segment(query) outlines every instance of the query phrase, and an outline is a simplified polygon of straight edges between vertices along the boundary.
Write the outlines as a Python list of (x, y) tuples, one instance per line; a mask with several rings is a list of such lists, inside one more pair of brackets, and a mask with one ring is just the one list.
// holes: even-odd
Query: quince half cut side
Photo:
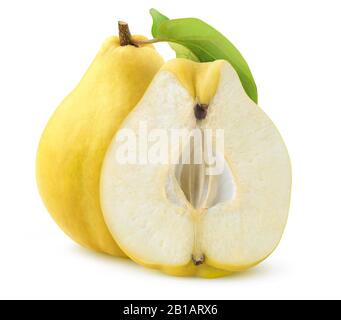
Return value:
[[(129, 115), (112, 141), (106, 155), (101, 174), (101, 203), (107, 225), (122, 250), (137, 263), (175, 275), (195, 275), (205, 277), (217, 277), (233, 272), (244, 270), (259, 263), (271, 254), (281, 239), (288, 218), (291, 184), (291, 170), (288, 152), (278, 131), (270, 119), (246, 94), (236, 72), (228, 62), (222, 61), (201, 64), (182, 59), (175, 59), (164, 65), (137, 106)], [(221, 169), (218, 173), (206, 171), (211, 164), (195, 162), (192, 156), (206, 140), (193, 139), (193, 131), (204, 134), (210, 131), (213, 144), (223, 146), (212, 153), (216, 162), (220, 159)], [(160, 143), (158, 151), (167, 150), (168, 159), (161, 156), (158, 161), (148, 161), (155, 151), (159, 137), (170, 136), (174, 130), (183, 130), (182, 143), (175, 143), (173, 139), (168, 140), (167, 149)], [(119, 156), (125, 146), (128, 153), (131, 147), (144, 145), (142, 139), (150, 142), (147, 146), (148, 158), (137, 153), (135, 161), (131, 156), (124, 161)], [(187, 161), (168, 161), (180, 156), (187, 155)], [(126, 146), (129, 136), (135, 136), (135, 142)], [(209, 155), (205, 148), (200, 148), (205, 157)], [(124, 132), (130, 133), (122, 140)]]

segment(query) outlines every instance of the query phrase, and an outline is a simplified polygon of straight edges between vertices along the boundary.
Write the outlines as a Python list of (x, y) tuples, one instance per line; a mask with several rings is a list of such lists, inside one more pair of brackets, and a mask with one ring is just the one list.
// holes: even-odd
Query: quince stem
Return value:
[(121, 21), (118, 22), (119, 36), (120, 46), (123, 46), (132, 45), (136, 46), (137, 45), (133, 42), (129, 28), (128, 23)]
[(118, 24), (119, 33), (119, 37), (120, 45), (123, 46), (132, 45), (137, 47), (141, 45), (151, 44), (156, 43), (161, 41), (159, 39), (141, 40), (134, 40), (132, 39), (128, 24), (128, 23), (121, 21), (119, 21)]

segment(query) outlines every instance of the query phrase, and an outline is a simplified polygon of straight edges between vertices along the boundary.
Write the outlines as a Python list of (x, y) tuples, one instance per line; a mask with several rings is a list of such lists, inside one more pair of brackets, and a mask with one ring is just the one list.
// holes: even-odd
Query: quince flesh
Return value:
[[(291, 184), (291, 167), (286, 147), (278, 131), (270, 119), (246, 94), (236, 72), (228, 62), (219, 60), (211, 63), (196, 63), (181, 58), (166, 63), (158, 74), (137, 106), (124, 121), (121, 128), (135, 132), (138, 146), (142, 138), (137, 131), (142, 119), (148, 124), (148, 131), (157, 130), (188, 129), (189, 134), (194, 129), (223, 130), (224, 148), (219, 156), (224, 162), (224, 171), (219, 175), (205, 175), (205, 166), (194, 163), (185, 164), (155, 163), (126, 163), (119, 161), (116, 156), (123, 143), (114, 138), (107, 152), (101, 173), (101, 202), (106, 222), (113, 236), (123, 251), (137, 263), (176, 275), (195, 275), (205, 277), (215, 277), (246, 269), (257, 264), (269, 256), (279, 243), (286, 224), (289, 208)], [(170, 154), (176, 154), (178, 145), (170, 144)], [(187, 140), (189, 146), (191, 137), (188, 133)]]

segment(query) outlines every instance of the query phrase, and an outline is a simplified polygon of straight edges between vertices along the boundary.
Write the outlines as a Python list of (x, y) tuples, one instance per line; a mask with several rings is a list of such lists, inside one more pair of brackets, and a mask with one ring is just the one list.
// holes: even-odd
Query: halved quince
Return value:
[[(246, 94), (236, 72), (227, 61), (196, 63), (183, 59), (175, 59), (164, 65), (137, 106), (127, 117), (107, 151), (101, 174), (101, 202), (106, 222), (113, 236), (123, 251), (138, 263), (176, 275), (197, 275), (205, 277), (215, 277), (254, 266), (269, 256), (279, 243), (287, 221), (291, 184), (291, 169), (287, 150), (279, 133), (269, 118)], [(169, 133), (173, 130), (183, 130), (188, 133), (181, 144), (170, 142), (167, 147), (169, 158), (194, 154), (198, 148), (198, 142), (193, 142), (193, 130), (203, 133), (211, 132), (213, 143), (223, 145), (214, 155), (215, 160), (222, 164), (219, 174), (207, 172), (208, 164), (195, 162), (192, 156), (184, 162), (159, 161), (153, 162), (138, 154), (135, 161), (123, 161), (118, 156), (127, 142), (119, 133), (128, 132), (135, 136), (135, 143), (127, 148), (137, 147), (139, 153), (145, 139), (157, 131)], [(148, 156), (155, 151), (155, 142), (148, 141)], [(142, 135), (141, 126), (145, 129)]]

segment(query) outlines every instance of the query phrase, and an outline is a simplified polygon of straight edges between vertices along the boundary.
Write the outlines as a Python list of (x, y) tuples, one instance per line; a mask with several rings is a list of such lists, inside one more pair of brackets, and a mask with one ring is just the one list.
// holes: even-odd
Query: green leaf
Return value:
[(153, 36), (159, 40), (177, 44), (185, 47), (188, 51), (182, 52), (179, 47), (172, 48), (181, 56), (192, 60), (192, 55), (201, 62), (208, 62), (221, 59), (226, 60), (231, 64), (238, 74), (245, 91), (253, 101), (257, 103), (258, 99), (257, 88), (254, 79), (246, 61), (236, 47), (224, 36), (218, 31), (206, 23), (198, 19), (193, 18), (189, 18), (169, 20), (169, 19), (154, 9), (151, 12), (153, 19)]
[(176, 43), (169, 43), (170, 47), (176, 52), (176, 57), (178, 58), (182, 58), (198, 62), (200, 62), (199, 58), (191, 51), (184, 46)]
[[(185, 47), (179, 44), (175, 43), (169, 43), (170, 47), (176, 52), (176, 57), (179, 58), (183, 58), (198, 62), (200, 62), (199, 58), (195, 56), (195, 54)], [(155, 9), (150, 9), (150, 13), (153, 19), (152, 32), (153, 37), (157, 38), (158, 31), (161, 24), (165, 21), (169, 20), (169, 18), (165, 16)]]
[(160, 26), (162, 22), (169, 20), (169, 18), (163, 15), (158, 11), (155, 9), (150, 9), (150, 13), (152, 17), (153, 20), (152, 31), (151, 30), (153, 37), (157, 37), (159, 26)]

